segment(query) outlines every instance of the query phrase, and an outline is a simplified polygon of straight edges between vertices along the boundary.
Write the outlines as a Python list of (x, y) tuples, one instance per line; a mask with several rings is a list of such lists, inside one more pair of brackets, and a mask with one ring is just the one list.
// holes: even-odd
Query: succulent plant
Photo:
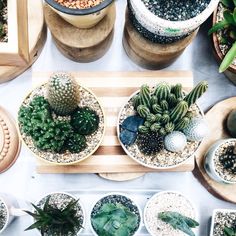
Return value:
[(73, 111), (75, 111), (78, 106), (79, 100), (79, 87), (77, 83), (74, 78), (70, 75), (66, 73), (54, 73), (50, 78), (47, 85), (47, 98), (49, 102), (50, 105), (56, 114), (64, 116), (66, 115), (70, 115)]
[(99, 124), (99, 117), (96, 112), (91, 109), (87, 107), (82, 107), (84, 108), (79, 108), (72, 114), (71, 119), (71, 124), (76, 131), (78, 133), (82, 135), (90, 135), (95, 132), (98, 128)]
[(79, 153), (84, 150), (87, 146), (86, 139), (86, 137), (77, 133), (72, 133), (68, 140), (66, 142), (66, 148), (72, 153)]
[(42, 209), (41, 208), (33, 204), (32, 205), (35, 210), (34, 212), (26, 211), (26, 213), (33, 217), (36, 222), (26, 229), (26, 231), (34, 229), (38, 229), (41, 233), (42, 236), (46, 235), (51, 236), (65, 236), (76, 235), (79, 230), (83, 227), (83, 219), (76, 208), (77, 203), (78, 205), (78, 200), (73, 200), (68, 203), (62, 210), (54, 204), (50, 204), (50, 197), (48, 197)]
[(187, 144), (187, 140), (185, 135), (181, 132), (177, 131), (175, 131), (165, 136), (164, 141), (164, 145), (167, 150), (171, 152), (179, 152), (183, 150)]
[(229, 227), (225, 226), (224, 231), (223, 229), (224, 236), (236, 236), (236, 222), (234, 221), (231, 227)]
[(159, 134), (154, 132), (150, 132), (146, 134), (139, 134), (137, 138), (137, 144), (139, 149), (143, 154), (148, 155), (155, 155), (159, 152), (164, 148), (163, 141), (163, 140), (162, 136), (159, 136)]
[(219, 158), (220, 163), (222, 164), (224, 168), (234, 174), (236, 174), (236, 154), (234, 152), (234, 146), (228, 146), (226, 150)]
[(132, 236), (135, 232), (137, 229), (139, 225), (139, 217), (134, 213), (127, 207), (120, 203), (106, 203), (105, 205), (104, 203), (96, 214), (92, 215), (91, 219), (92, 225), (95, 231), (98, 235), (99, 236)]

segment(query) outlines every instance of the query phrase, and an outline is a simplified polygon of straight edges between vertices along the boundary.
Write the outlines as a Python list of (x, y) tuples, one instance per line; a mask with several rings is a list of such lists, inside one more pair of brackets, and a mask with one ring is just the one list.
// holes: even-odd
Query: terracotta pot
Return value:
[[(219, 65), (222, 61), (224, 57), (221, 50), (220, 49), (219, 45), (219, 41), (216, 33), (213, 33), (212, 39), (214, 48), (214, 54), (216, 58), (219, 63)], [(231, 65), (224, 73), (228, 79), (236, 85), (236, 67), (235, 65)], [(213, 26), (216, 22), (217, 14), (217, 8), (214, 12), (213, 17)]]

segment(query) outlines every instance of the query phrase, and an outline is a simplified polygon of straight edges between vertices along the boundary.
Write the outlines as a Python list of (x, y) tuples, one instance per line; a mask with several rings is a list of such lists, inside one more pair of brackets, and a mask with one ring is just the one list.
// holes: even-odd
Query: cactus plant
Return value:
[(150, 90), (148, 86), (146, 85), (142, 85), (142, 88), (141, 86), (139, 97), (140, 95), (140, 102), (143, 106), (144, 105), (150, 109), (151, 107), (151, 99)]
[(228, 146), (226, 150), (219, 158), (220, 163), (222, 164), (224, 168), (234, 174), (236, 174), (236, 154), (234, 152), (234, 146)]
[(78, 106), (79, 100), (79, 87), (74, 78), (70, 75), (66, 73), (54, 73), (50, 78), (47, 85), (47, 98), (48, 100), (50, 105), (56, 114), (64, 116), (66, 115), (70, 115), (73, 111), (75, 111)]
[(99, 124), (99, 117), (96, 113), (96, 112), (87, 107), (82, 107), (84, 108), (79, 108), (72, 114), (71, 119), (71, 123), (72, 127), (76, 130), (76, 132), (82, 135), (90, 135), (95, 132), (98, 128)]
[(171, 87), (168, 83), (164, 82), (161, 82), (163, 83), (159, 83), (155, 89), (154, 93), (157, 97), (158, 98), (161, 100), (166, 100), (169, 96), (171, 91)]
[(189, 107), (188, 108), (188, 103), (184, 101), (182, 101), (171, 111), (170, 116), (170, 118), (173, 123), (177, 123), (180, 120), (185, 116), (187, 112)]

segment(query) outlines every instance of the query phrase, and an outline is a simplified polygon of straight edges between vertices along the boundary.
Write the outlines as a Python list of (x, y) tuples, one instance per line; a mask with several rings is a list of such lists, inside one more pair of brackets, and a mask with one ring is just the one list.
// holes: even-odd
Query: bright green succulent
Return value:
[(135, 232), (137, 229), (139, 225), (139, 217), (134, 213), (130, 211), (130, 209), (122, 204), (118, 203), (114, 204), (115, 203), (108, 203), (103, 205), (102, 206), (97, 214), (92, 215), (91, 219), (92, 225), (95, 231), (98, 235), (99, 236), (132, 236)]
[(236, 1), (234, 0), (221, 0), (221, 2), (224, 6), (225, 10), (223, 14), (224, 17), (223, 20), (217, 23), (209, 30), (209, 34), (211, 34), (220, 31), (222, 32), (222, 37), (221, 35), (220, 43), (224, 45), (228, 45), (230, 48), (226, 55), (224, 57), (219, 69), (219, 72), (224, 72), (232, 63), (236, 57)]
[(36, 229), (40, 231), (42, 236), (71, 236), (76, 235), (79, 230), (83, 227), (83, 216), (78, 213), (78, 209), (77, 205), (79, 200), (72, 200), (62, 209), (58, 207), (54, 204), (50, 204), (50, 195), (46, 200), (45, 205), (41, 208), (33, 204), (34, 212), (26, 211), (26, 213), (33, 217), (36, 222), (26, 229), (26, 231)]

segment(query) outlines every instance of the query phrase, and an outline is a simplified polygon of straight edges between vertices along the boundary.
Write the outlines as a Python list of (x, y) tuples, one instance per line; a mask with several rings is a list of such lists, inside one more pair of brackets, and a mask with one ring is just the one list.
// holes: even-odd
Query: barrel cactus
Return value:
[(96, 112), (91, 109), (87, 107), (83, 107), (85, 108), (79, 108), (72, 114), (71, 119), (71, 124), (73, 128), (74, 128), (76, 132), (82, 135), (90, 135), (95, 132), (98, 128), (99, 124), (99, 117), (96, 113)]
[(73, 111), (75, 111), (78, 106), (79, 100), (79, 87), (74, 78), (70, 75), (66, 73), (54, 73), (50, 78), (47, 84), (47, 98), (50, 105), (56, 114), (64, 116), (66, 115), (70, 115)]
[(234, 174), (236, 174), (236, 154), (234, 152), (234, 146), (230, 146), (226, 148), (226, 150), (219, 158), (220, 163), (222, 164), (224, 168)]

